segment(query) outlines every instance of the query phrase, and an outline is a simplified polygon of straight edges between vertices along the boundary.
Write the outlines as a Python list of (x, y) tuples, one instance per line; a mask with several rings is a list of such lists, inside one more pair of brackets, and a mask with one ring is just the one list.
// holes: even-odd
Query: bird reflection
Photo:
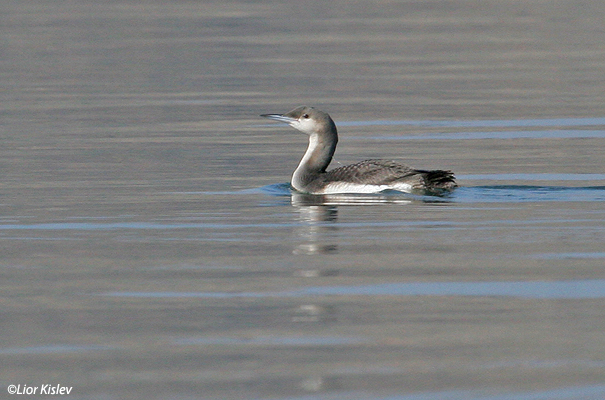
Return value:
[[(400, 195), (378, 195), (374, 194), (366, 195), (353, 194), (349, 195), (344, 194), (317, 195), (298, 193), (292, 193), (291, 203), (298, 210), (302, 224), (297, 232), (300, 242), (293, 251), (293, 254), (304, 255), (337, 253), (336, 234), (338, 230), (336, 223), (338, 219), (338, 206), (351, 205), (373, 205), (389, 203), (397, 204), (410, 203), (414, 200)], [(308, 271), (310, 275), (315, 271)]]
[(298, 193), (292, 193), (291, 201), (293, 206), (299, 207), (322, 206), (355, 205), (367, 205), (390, 204), (407, 204), (419, 199), (424, 200), (424, 197), (419, 196), (413, 197), (408, 197), (399, 192), (394, 192), (398, 194), (339, 194), (317, 195)]
[[(338, 229), (333, 223), (337, 222), (338, 214), (337, 206), (301, 202), (299, 198), (295, 203), (293, 195), (293, 204), (296, 206), (299, 213), (299, 220), (303, 223), (297, 230), (297, 235), (300, 239), (300, 243), (296, 247), (293, 252), (295, 254), (328, 254), (335, 253), (339, 250), (334, 242), (334, 236)], [(313, 196), (311, 195), (302, 195), (305, 196)]]

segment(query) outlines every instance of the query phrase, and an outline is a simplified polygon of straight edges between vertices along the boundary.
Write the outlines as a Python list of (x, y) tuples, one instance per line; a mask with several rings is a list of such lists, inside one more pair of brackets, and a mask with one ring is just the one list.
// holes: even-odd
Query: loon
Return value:
[(454, 175), (451, 171), (443, 170), (417, 170), (403, 164), (388, 160), (375, 159), (362, 161), (357, 163), (333, 169), (326, 170), (332, 160), (338, 140), (336, 124), (328, 114), (312, 107), (300, 106), (285, 114), (261, 114), (262, 117), (286, 123), (309, 136), (309, 146), (292, 176), (291, 185), (297, 192), (312, 194), (339, 194), (376, 193), (388, 190), (394, 190), (408, 193), (439, 194), (453, 190), (457, 186)]

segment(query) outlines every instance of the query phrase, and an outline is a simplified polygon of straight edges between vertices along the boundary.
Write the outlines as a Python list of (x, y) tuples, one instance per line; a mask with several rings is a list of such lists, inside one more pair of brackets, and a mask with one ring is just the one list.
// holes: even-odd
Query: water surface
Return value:
[[(11, 384), (72, 386), (75, 399), (566, 399), (602, 399), (605, 373), (604, 259), (605, 227), (605, 172), (602, 151), (605, 138), (603, 4), (595, 1), (545, 7), (538, 3), (378, 2), (374, 4), (343, 2), (76, 2), (10, 1), (3, 3), (0, 123), (0, 273), (1, 279), (0, 380), (4, 390)], [(328, 110), (339, 127), (340, 140), (333, 167), (370, 158), (396, 159), (418, 168), (452, 169), (461, 186), (450, 195), (439, 197), (402, 194), (311, 196), (294, 193), (287, 182), (305, 148), (306, 138), (285, 126), (265, 123), (258, 114), (286, 112), (302, 103)]]

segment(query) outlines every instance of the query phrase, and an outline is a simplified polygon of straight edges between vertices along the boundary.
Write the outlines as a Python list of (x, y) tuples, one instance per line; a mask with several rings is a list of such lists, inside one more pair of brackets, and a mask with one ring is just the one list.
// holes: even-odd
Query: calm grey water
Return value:
[[(598, 1), (524, 2), (511, 1), (335, 2), (21, 1), (4, 1), (0, 15), (0, 156), (0, 398), (12, 398), (9, 385), (71, 387), (70, 399), (354, 399), (593, 400), (605, 398), (605, 163), (605, 42), (603, 38), (604, 3)], [(398, 159), (419, 168), (453, 169), (462, 187), (444, 198), (401, 194), (309, 196), (291, 192), (288, 180), (306, 146), (305, 137), (282, 125), (266, 123), (258, 114), (285, 112), (303, 103), (328, 110), (341, 130), (334, 166), (374, 157)]]

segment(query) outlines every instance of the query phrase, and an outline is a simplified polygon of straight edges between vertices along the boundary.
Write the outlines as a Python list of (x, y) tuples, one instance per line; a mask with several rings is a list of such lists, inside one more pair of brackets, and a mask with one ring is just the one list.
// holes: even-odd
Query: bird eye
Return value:
[(302, 118), (307, 119), (309, 118), (309, 115), (305, 113), (305, 114), (302, 115)]

